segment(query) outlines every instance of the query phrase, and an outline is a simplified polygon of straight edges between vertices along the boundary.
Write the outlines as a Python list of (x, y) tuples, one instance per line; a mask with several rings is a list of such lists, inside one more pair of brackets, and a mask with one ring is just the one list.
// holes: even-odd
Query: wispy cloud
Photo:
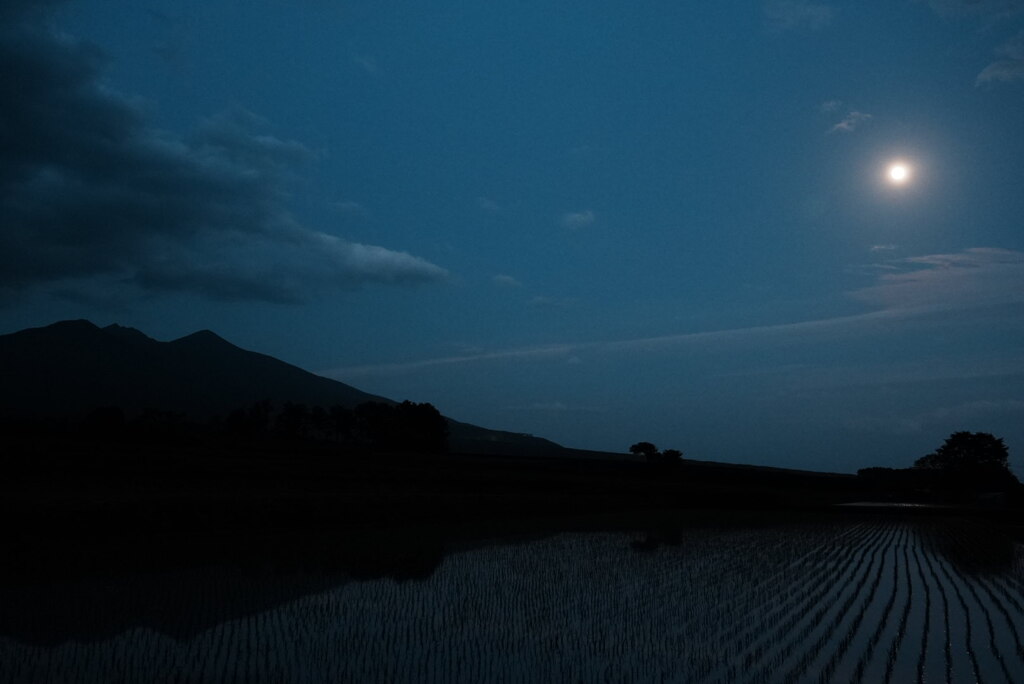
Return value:
[(1024, 303), (1024, 252), (995, 248), (972, 248), (959, 253), (909, 257), (889, 264), (903, 267), (903, 272), (881, 274), (876, 285), (851, 293), (855, 299), (886, 310), (907, 311), (926, 309), (950, 310), (1013, 303)]
[[(1024, 304), (1024, 253), (999, 248), (972, 248), (960, 253), (911, 257), (894, 262), (905, 271), (878, 275), (874, 286), (851, 292), (850, 297), (871, 307), (870, 311), (858, 314), (767, 325), (617, 340), (578, 342), (483, 352), (418, 361), (332, 369), (323, 374), (342, 379), (365, 375), (398, 374), (436, 366), (514, 359), (577, 359), (593, 353), (650, 351), (694, 344), (704, 345), (756, 341), (759, 345), (774, 340), (799, 340), (803, 342), (890, 331), (894, 323), (934, 319), (935, 315), (1007, 304)], [(942, 323), (954, 320), (947, 316), (941, 316)]]
[(833, 112), (839, 109), (842, 105), (842, 101), (837, 99), (832, 99), (824, 102), (819, 105), (819, 111), (823, 113), (828, 113)]
[(817, 30), (828, 26), (834, 18), (835, 10), (831, 5), (803, 0), (769, 0), (764, 6), (763, 12), (766, 26), (770, 31), (779, 32), (802, 29)]
[(945, 407), (941, 407), (926, 414), (923, 418), (942, 423), (958, 422), (963, 423), (980, 417), (1003, 413), (1011, 413), (1024, 416), (1024, 401), (1000, 399), (983, 399)]
[(563, 298), (540, 295), (532, 298), (529, 303), (533, 306), (543, 308), (565, 308), (574, 305), (576, 300), (572, 298)]
[(800, 334), (840, 329), (874, 321), (886, 321), (895, 318), (891, 312), (880, 311), (865, 314), (774, 325), (761, 326), (607, 341), (569, 343), (510, 349), (453, 356), (401, 363), (390, 363), (328, 369), (320, 374), (341, 379), (367, 375), (380, 375), (397, 374), (431, 367), (498, 360), (521, 359), (546, 359), (559, 358), (576, 363), (582, 353), (628, 351), (633, 352), (648, 351), (691, 343), (716, 343), (738, 340), (749, 337)]
[(1024, 59), (1013, 59), (1011, 60), (1000, 60), (992, 63), (985, 68), (976, 78), (976, 85), (994, 82), (1006, 82), (1020, 80), (1024, 80)]
[(889, 252), (897, 250), (897, 246), (893, 244), (878, 244), (870, 246), (870, 252)]
[(494, 360), (504, 360), (520, 358), (556, 358), (564, 356), (579, 347), (569, 344), (563, 344), (463, 354), (415, 361), (365, 365), (359, 366), (342, 367), (320, 371), (321, 375), (338, 378), (350, 378), (364, 376), (399, 374), (429, 368)]
[(1015, 29), (1019, 32), (1006, 42), (994, 49), (999, 58), (991, 62), (980, 71), (975, 79), (975, 86), (990, 85), (1024, 80), (1024, 30), (1021, 30), (1021, 19), (1024, 14), (1024, 0), (927, 0), (929, 6), (940, 16), (955, 20), (973, 19), (980, 27), (979, 34), (1001, 33), (1009, 29)]
[(353, 63), (356, 65), (366, 73), (375, 76), (380, 73), (380, 69), (375, 58), (362, 54), (353, 54), (351, 58)]
[(582, 406), (565, 403), (561, 401), (541, 401), (523, 406), (513, 406), (509, 407), (510, 410), (519, 411), (526, 411), (546, 413), (603, 413), (605, 410), (592, 406)]
[(541, 402), (535, 403), (526, 408), (530, 410), (546, 411), (563, 412), (569, 410), (569, 406), (559, 401), (554, 402)]
[(927, 0), (928, 4), (937, 14), (947, 17), (956, 17), (971, 16), (984, 17), (994, 20), (1004, 19), (1018, 15), (1024, 10), (1024, 2), (1020, 0)]
[(570, 212), (563, 215), (561, 219), (561, 226), (571, 229), (579, 229), (593, 224), (596, 218), (596, 213), (589, 209), (578, 212)]
[(830, 128), (829, 133), (851, 133), (863, 124), (872, 118), (871, 114), (855, 111), (851, 111), (839, 122), (834, 125)]
[(483, 211), (494, 214), (501, 211), (500, 205), (488, 197), (481, 196), (476, 199), (477, 207)]
[(352, 200), (340, 200), (333, 203), (332, 207), (337, 211), (343, 214), (351, 215), (364, 216), (368, 213), (367, 209), (360, 203)]
[(1002, 58), (986, 66), (978, 75), (976, 79), (976, 85), (980, 85), (995, 82), (1007, 82), (1019, 80), (1024, 80), (1024, 30), (996, 50)]
[(492, 281), (493, 283), (499, 286), (509, 288), (517, 288), (522, 287), (522, 283), (512, 276), (503, 274), (493, 276)]

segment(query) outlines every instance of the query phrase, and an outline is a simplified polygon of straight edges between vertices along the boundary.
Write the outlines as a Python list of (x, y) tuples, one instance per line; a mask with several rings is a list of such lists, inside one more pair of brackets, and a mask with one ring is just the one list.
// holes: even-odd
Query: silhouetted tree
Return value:
[(271, 416), (273, 412), (273, 404), (268, 400), (261, 400), (255, 402), (246, 409), (240, 408), (231, 412), (225, 421), (225, 426), (229, 433), (236, 435), (254, 435), (264, 433), (269, 429)]
[(664, 461), (669, 463), (681, 461), (683, 457), (683, 453), (679, 450), (673, 449), (667, 449), (662, 452), (662, 457)]
[(356, 425), (354, 412), (350, 409), (340, 405), (334, 405), (329, 410), (330, 425), (334, 440), (340, 442), (351, 442), (354, 438), (354, 430)]
[(860, 485), (871, 494), (873, 500), (887, 501), (901, 501), (930, 500), (940, 479), (938, 472), (917, 468), (896, 469), (889, 467), (869, 467), (857, 470), (857, 475)]
[(399, 432), (399, 446), (410, 450), (437, 453), (445, 451), (447, 443), (448, 431), (447, 421), (434, 406), (429, 403), (416, 403), (406, 400), (396, 407)]
[(951, 470), (970, 470), (996, 468), (1008, 470), (1008, 450), (1003, 440), (988, 433), (962, 431), (954, 433), (934, 452), (918, 459), (914, 464), (914, 468), (921, 468)]
[(645, 457), (649, 461), (654, 460), (659, 454), (657, 447), (653, 443), (647, 442), (639, 442), (630, 446), (629, 451), (632, 454)]
[(681, 451), (674, 449), (668, 449), (660, 452), (654, 443), (647, 442), (640, 442), (632, 445), (629, 449), (630, 453), (639, 456), (643, 456), (649, 463), (673, 465), (671, 464), (677, 464), (682, 460), (683, 454)]
[(273, 405), (267, 398), (259, 401), (253, 401), (248, 408), (235, 410), (228, 414), (224, 422), (224, 427), (229, 434), (240, 436), (252, 436), (265, 433), (270, 427), (270, 418), (273, 414)]
[(1003, 440), (988, 433), (962, 431), (954, 433), (934, 452), (918, 459), (914, 465), (914, 470), (932, 473), (932, 479), (948, 493), (965, 493), (987, 491), (1007, 491), (1019, 484), (1017, 478), (1009, 471), (1008, 450)]
[(270, 422), (270, 417), (274, 410), (272, 402), (267, 399), (254, 402), (250, 408), (248, 414), (253, 425), (259, 430), (265, 430), (269, 428)]
[(308, 431), (310, 420), (310, 412), (306, 404), (286, 402), (276, 419), (275, 424), (276, 429), (281, 435), (291, 438), (298, 438), (305, 437)]
[(379, 449), (418, 452), (440, 452), (446, 449), (448, 430), (447, 422), (437, 409), (428, 403), (419, 404), (405, 400), (402, 404), (394, 405), (377, 402), (368, 402), (358, 405), (354, 411), (355, 431), (368, 445)]
[(393, 441), (392, 436), (395, 432), (394, 411), (391, 405), (380, 402), (365, 402), (358, 405), (354, 410), (354, 415), (357, 439), (377, 448), (390, 448)]
[(322, 438), (330, 431), (331, 425), (330, 417), (326, 409), (320, 406), (314, 406), (311, 410), (309, 416), (309, 422), (310, 426), (318, 438)]

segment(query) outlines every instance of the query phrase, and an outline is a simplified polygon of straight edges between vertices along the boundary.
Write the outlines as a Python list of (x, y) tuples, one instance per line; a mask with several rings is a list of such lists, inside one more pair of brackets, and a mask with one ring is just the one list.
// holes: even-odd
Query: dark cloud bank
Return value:
[(101, 280), (149, 291), (187, 291), (215, 298), (297, 301), (328, 287), (348, 287), (368, 282), (421, 282), (446, 278), (444, 269), (406, 253), (351, 242), (299, 225), (286, 210), (283, 188), (292, 168), (317, 156), (302, 144), (268, 135), (266, 122), (242, 110), (208, 119), (184, 138), (154, 129), (135, 103), (101, 85), (104, 57), (98, 48), (54, 31), (47, 22), (47, 8), (57, 3), (14, 1), (0, 7), (0, 272), (0, 290), (9, 294), (42, 285)]

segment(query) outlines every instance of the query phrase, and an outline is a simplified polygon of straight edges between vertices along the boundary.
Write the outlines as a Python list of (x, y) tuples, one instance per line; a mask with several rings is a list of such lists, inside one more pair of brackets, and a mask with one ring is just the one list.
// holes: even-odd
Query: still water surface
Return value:
[(17, 583), (0, 589), (0, 608), (5, 612), (0, 639), (0, 680), (16, 682), (415, 682), (552, 681), (807, 682), (1024, 681), (1024, 566), (1018, 545), (975, 521), (864, 515), (813, 521), (670, 524), (652, 530), (554, 533), (534, 538), (448, 546), (432, 565), (413, 573), (310, 569), (214, 566)]

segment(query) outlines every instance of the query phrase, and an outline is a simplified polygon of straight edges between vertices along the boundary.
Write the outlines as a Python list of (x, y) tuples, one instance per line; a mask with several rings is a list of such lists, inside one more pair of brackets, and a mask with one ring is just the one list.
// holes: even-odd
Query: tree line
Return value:
[(305, 404), (286, 402), (271, 420), (272, 408), (268, 402), (258, 402), (245, 411), (233, 411), (225, 421), (227, 429), (234, 434), (258, 434), (268, 432), (290, 439), (329, 441), (349, 446), (385, 450), (439, 453), (447, 450), (448, 422), (434, 406), (428, 403), (417, 403), (406, 400), (399, 404), (379, 402), (364, 402), (351, 409), (340, 405), (324, 408), (320, 406), (309, 407)]
[(634, 444), (630, 446), (629, 451), (632, 455), (643, 457), (648, 463), (663, 464), (677, 464), (683, 459), (683, 454), (681, 451), (674, 449), (659, 450), (656, 445), (650, 442), (643, 441)]
[(177, 444), (211, 441), (246, 441), (262, 439), (328, 443), (351, 449), (440, 453), (447, 450), (448, 422), (432, 404), (406, 401), (400, 403), (364, 402), (352, 408), (340, 405), (325, 407), (285, 401), (279, 408), (267, 399), (231, 411), (227, 416), (215, 416), (205, 420), (194, 420), (182, 412), (148, 409), (131, 417), (119, 406), (102, 406), (91, 411), (80, 420), (24, 420), (4, 426), (8, 434), (31, 436), (63, 436), (98, 441), (137, 441)]
[(870, 490), (882, 496), (909, 499), (923, 498), (957, 502), (976, 502), (981, 497), (1020, 497), (1020, 483), (1009, 468), (1009, 452), (1004, 440), (989, 433), (961, 431), (951, 434), (936, 451), (916, 459), (912, 467), (901, 469), (875, 467), (858, 470), (858, 476)]

